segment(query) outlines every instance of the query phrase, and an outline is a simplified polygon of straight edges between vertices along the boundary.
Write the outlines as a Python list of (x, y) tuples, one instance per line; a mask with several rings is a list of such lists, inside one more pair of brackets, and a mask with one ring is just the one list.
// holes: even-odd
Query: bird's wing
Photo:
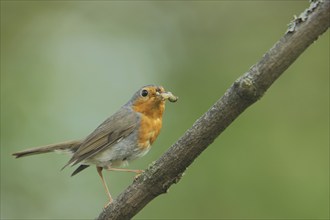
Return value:
[(63, 168), (70, 164), (74, 165), (80, 162), (93, 156), (99, 152), (107, 148), (110, 148), (112, 145), (131, 134), (137, 126), (139, 118), (136, 112), (130, 109), (123, 107), (117, 112), (106, 120), (98, 127), (85, 139), (69, 161)]

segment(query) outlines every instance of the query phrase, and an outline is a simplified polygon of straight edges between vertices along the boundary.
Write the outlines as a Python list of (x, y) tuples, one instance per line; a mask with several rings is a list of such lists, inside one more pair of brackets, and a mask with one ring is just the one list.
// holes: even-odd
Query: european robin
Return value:
[(130, 161), (143, 156), (150, 150), (152, 144), (156, 139), (160, 132), (162, 125), (162, 117), (165, 107), (165, 101), (176, 102), (178, 98), (170, 92), (166, 92), (162, 86), (149, 85), (143, 87), (136, 92), (131, 99), (116, 112), (101, 124), (89, 135), (84, 139), (43, 146), (25, 150), (12, 154), (17, 158), (30, 155), (58, 151), (63, 151), (71, 153), (72, 157), (62, 169), (69, 165), (72, 166), (79, 164), (80, 165), (72, 174), (72, 176), (78, 173), (91, 165), (96, 165), (97, 171), (102, 181), (102, 183), (109, 198), (109, 205), (113, 200), (102, 174), (102, 169), (110, 170), (132, 172), (140, 174), (143, 170), (135, 170), (116, 168), (126, 164)]

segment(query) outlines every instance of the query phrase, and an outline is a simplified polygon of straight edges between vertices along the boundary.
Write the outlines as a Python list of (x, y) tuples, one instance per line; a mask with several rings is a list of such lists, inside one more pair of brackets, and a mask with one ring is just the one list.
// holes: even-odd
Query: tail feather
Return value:
[(57, 151), (69, 151), (73, 153), (77, 150), (82, 142), (81, 140), (76, 140), (74, 141), (68, 141), (60, 143), (47, 145), (45, 146), (37, 147), (29, 149), (11, 154), (17, 158), (21, 158), (20, 157), (32, 155), (45, 153)]
[(73, 176), (85, 169), (89, 167), (89, 165), (87, 165), (83, 164), (79, 166), (71, 175), (72, 176)]

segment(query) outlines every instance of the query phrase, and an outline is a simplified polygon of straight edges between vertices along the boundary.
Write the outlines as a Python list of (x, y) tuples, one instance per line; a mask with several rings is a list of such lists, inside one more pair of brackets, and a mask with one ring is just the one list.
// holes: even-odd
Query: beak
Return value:
[(171, 92), (163, 92), (161, 93), (157, 92), (157, 95), (159, 95), (165, 100), (169, 100), (171, 102), (176, 102), (178, 99), (178, 97), (173, 95)]

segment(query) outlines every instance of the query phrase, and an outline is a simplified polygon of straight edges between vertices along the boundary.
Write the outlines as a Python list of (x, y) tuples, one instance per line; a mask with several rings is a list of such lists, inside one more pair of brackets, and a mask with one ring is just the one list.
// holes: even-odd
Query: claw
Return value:
[(134, 181), (138, 179), (137, 178), (145, 171), (143, 170), (136, 170), (137, 175), (134, 176)]
[(104, 209), (108, 207), (109, 205), (113, 203), (113, 202), (112, 198), (109, 202), (104, 205)]

